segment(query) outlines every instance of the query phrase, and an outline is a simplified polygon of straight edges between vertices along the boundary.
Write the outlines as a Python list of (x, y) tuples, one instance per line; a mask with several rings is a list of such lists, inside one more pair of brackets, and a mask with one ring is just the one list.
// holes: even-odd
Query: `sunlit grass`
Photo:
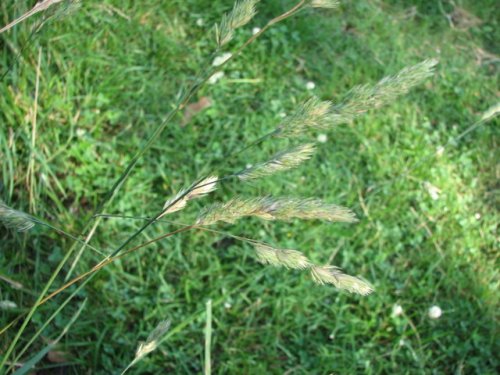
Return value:
[[(379, 79), (432, 56), (441, 60), (436, 77), (423, 87), (358, 120), (326, 132), (328, 142), (317, 145), (317, 153), (299, 169), (245, 187), (235, 181), (212, 193), (217, 201), (228, 201), (236, 192), (278, 195), (291, 190), (295, 196), (315, 196), (353, 208), (361, 222), (354, 226), (299, 222), (266, 224), (253, 219), (237, 222), (230, 232), (302, 251), (315, 263), (331, 262), (373, 281), (377, 294), (360, 298), (313, 286), (306, 274), (260, 266), (253, 258), (253, 248), (222, 235), (199, 231), (164, 241), (114, 263), (86, 287), (87, 307), (58, 348), (68, 353), (74, 374), (87, 369), (105, 373), (122, 369), (132, 358), (139, 338), (145, 338), (162, 318), (172, 321), (171, 337), (129, 372), (201, 373), (203, 368), (205, 301), (214, 299), (211, 356), (213, 373), (343, 373), (430, 372), (492, 373), (497, 365), (494, 334), (498, 303), (495, 243), (497, 193), (495, 163), (498, 158), (498, 121), (480, 126), (456, 143), (452, 142), (496, 102), (497, 64), (479, 59), (480, 49), (495, 54), (491, 41), (498, 27), (492, 13), (494, 2), (461, 4), (484, 22), (468, 31), (454, 29), (438, 7), (423, 1), (403, 6), (390, 2), (361, 1), (315, 15), (293, 19), (276, 27), (225, 70), (225, 76), (199, 93), (212, 99), (214, 105), (195, 115), (184, 129), (180, 115), (138, 166), (109, 212), (147, 217), (188, 183), (220, 166), (225, 155), (275, 129), (282, 119), (311, 95), (306, 82), (315, 82), (314, 95), (336, 102), (354, 85), (376, 83)], [(47, 23), (0, 84), (0, 191), (2, 200), (24, 211), (35, 205), (38, 215), (72, 233), (77, 232), (143, 141), (164, 118), (183, 83), (192, 79), (213, 40), (212, 26), (233, 2), (114, 2), (88, 3), (70, 17)], [(14, 301), (18, 308), (0, 310), (2, 323), (6, 323), (30, 306), (71, 243), (52, 232), (37, 228), (28, 236), (0, 230), (0, 274), (22, 285), (20, 289), (2, 279), (1, 301)], [(33, 202), (26, 188), (26, 171), (30, 160), (31, 122), (39, 45), (45, 62), (41, 67)], [(91, 245), (104, 250), (124, 241), (142, 222), (106, 218)], [(29, 23), (2, 36), (1, 73), (11, 64), (29, 35)], [(240, 156), (230, 159), (230, 170), (244, 170), (248, 163), (263, 161), (288, 145), (271, 142)], [(234, 43), (248, 39), (253, 28), (286, 8), (279, 2), (270, 2), (245, 29), (236, 30)], [(33, 323), (20, 340), (24, 343), (58, 306), (57, 298), (33, 317)], [(77, 309), (76, 303), (46, 330), (47, 337), (56, 337)], [(139, 239), (144, 242), (176, 228), (160, 221)], [(191, 223), (205, 202), (191, 201), (178, 219)], [(29, 4), (0, 4), (1, 14), (19, 15)], [(100, 257), (88, 251), (76, 271), (85, 271)], [(428, 319), (428, 309), (435, 304), (443, 310), (440, 319)], [(437, 200), (429, 194), (426, 182), (440, 190)], [(405, 313), (393, 318), (393, 305), (400, 304)], [(12, 340), (12, 332), (1, 336), (2, 348)], [(45, 346), (41, 340), (31, 354)]]

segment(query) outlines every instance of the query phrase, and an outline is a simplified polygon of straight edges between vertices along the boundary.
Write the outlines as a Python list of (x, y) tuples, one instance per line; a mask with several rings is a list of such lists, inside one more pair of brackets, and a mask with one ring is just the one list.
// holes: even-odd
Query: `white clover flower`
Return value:
[(262, 29), (258, 27), (254, 27), (252, 30), (252, 34), (254, 35), (260, 32), (261, 30)]
[(481, 218), (481, 214), (480, 213), (476, 213), (474, 216), (476, 220), (480, 220)]
[(232, 57), (232, 54), (228, 52), (216, 57), (215, 58), (213, 61), (212, 66), (219, 66), (223, 64), (229, 59)]
[(319, 134), (317, 137), (317, 141), (320, 143), (326, 143), (328, 140), (328, 138), (326, 134)]
[(430, 319), (438, 319), (441, 317), (442, 313), (442, 311), (440, 307), (436, 305), (430, 308), (428, 312), (428, 315)]
[(406, 343), (404, 339), (400, 339), (399, 342), (399, 346), (401, 347), (405, 345)]
[(208, 83), (211, 84), (216, 84), (220, 79), (224, 77), (225, 73), (223, 71), (219, 71), (215, 73), (208, 79)]
[(392, 315), (395, 317), (400, 316), (404, 313), (404, 311), (401, 305), (397, 304), (396, 303), (393, 307), (392, 311)]
[(200, 27), (202, 27), (204, 24), (204, 20), (202, 18), (198, 18), (196, 21), (196, 25)]
[(232, 306), (233, 305), (229, 302), (227, 300), (224, 304), (225, 309), (230, 309)]
[(439, 157), (440, 157), (444, 154), (445, 148), (442, 146), (438, 146), (440, 147), (437, 147), (436, 151), (436, 155)]
[(424, 186), (429, 194), (433, 200), (438, 200), (441, 192), (441, 190), (435, 186), (430, 183), (431, 182), (426, 181), (425, 183), (424, 181)]
[(79, 137), (83, 137), (86, 133), (85, 129), (79, 128), (77, 128), (76, 131), (76, 135)]
[(315, 89), (316, 85), (314, 82), (310, 81), (309, 80), (306, 84), (306, 88), (309, 90), (311, 90)]

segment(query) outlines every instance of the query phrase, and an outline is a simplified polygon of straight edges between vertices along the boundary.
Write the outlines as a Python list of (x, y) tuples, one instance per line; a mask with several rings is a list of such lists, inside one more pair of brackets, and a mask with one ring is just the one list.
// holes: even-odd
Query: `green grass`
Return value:
[[(444, 14), (453, 10), (447, 1), (385, 1), (344, 2), (338, 10), (307, 12), (274, 27), (225, 69), (226, 76), (215, 85), (206, 85), (196, 97), (209, 96), (214, 104), (183, 127), (178, 116), (141, 161), (109, 209), (110, 213), (145, 217), (158, 211), (169, 196), (201, 175), (216, 169), (231, 171), (265, 159), (287, 142), (269, 142), (226, 161), (224, 157), (273, 129), (285, 113), (310, 95), (305, 82), (315, 81), (314, 95), (336, 101), (353, 85), (373, 82), (429, 57), (441, 60), (435, 77), (391, 105), (372, 112), (349, 125), (333, 128), (313, 159), (295, 171), (247, 184), (228, 182), (211, 197), (196, 201), (174, 218), (189, 223), (205, 203), (237, 195), (267, 194), (317, 197), (354, 208), (361, 221), (354, 225), (308, 222), (274, 223), (250, 219), (217, 229), (304, 251), (315, 263), (329, 262), (373, 282), (377, 293), (363, 298), (314, 285), (306, 274), (260, 266), (252, 257), (251, 248), (226, 236), (199, 231), (187, 232), (153, 245), (107, 266), (46, 330), (22, 361), (27, 361), (61, 333), (86, 296), (88, 304), (57, 348), (67, 353), (68, 363), (39, 362), (40, 373), (118, 373), (132, 360), (138, 343), (163, 319), (172, 320), (171, 334), (158, 350), (133, 367), (130, 373), (202, 373), (204, 364), (206, 301), (212, 299), (212, 372), (219, 374), (350, 374), (421, 373), (494, 374), (499, 365), (498, 320), (498, 120), (484, 124), (458, 141), (453, 141), (498, 100), (498, 57), (480, 61), (483, 51), (498, 55), (499, 31), (494, 0), (454, 1), (483, 21), (466, 31), (451, 27)], [(211, 27), (231, 5), (232, 1), (147, 1), (86, 1), (77, 12), (48, 22), (24, 49), (37, 16), (0, 37), (0, 75), (10, 69), (0, 84), (0, 197), (15, 208), (28, 211), (76, 235), (134, 154), (170, 110), (181, 87), (192, 80), (215, 48)], [(0, 301), (15, 301), (17, 308), (0, 310), (1, 326), (29, 309), (72, 242), (40, 226), (23, 235), (1, 229), (0, 234), (0, 274), (24, 285), (20, 290), (1, 280)], [(91, 244), (109, 253), (141, 225), (139, 220), (105, 219)], [(30, 156), (36, 70), (39, 48), (42, 52), (33, 192), (26, 179)], [(289, 8), (294, 1), (264, 1), (255, 20), (237, 33), (233, 47), (250, 37), (252, 28)], [(68, 290), (38, 310), (16, 349), (20, 349), (73, 289)], [(0, 3), (0, 23), (4, 24), (34, 4), (27, 1), (7, 1)], [(137, 243), (154, 238), (176, 227), (158, 223), (141, 235)], [(87, 250), (76, 270), (80, 274), (100, 259), (99, 255)], [(16, 326), (0, 336), (0, 353), (4, 352), (16, 333)], [(437, 304), (444, 310), (441, 319), (429, 320), (427, 310)], [(433, 201), (426, 188), (427, 181), (441, 190), (440, 198)], [(404, 308), (402, 317), (390, 316), (395, 303)], [(445, 152), (439, 157), (437, 148), (446, 144)]]

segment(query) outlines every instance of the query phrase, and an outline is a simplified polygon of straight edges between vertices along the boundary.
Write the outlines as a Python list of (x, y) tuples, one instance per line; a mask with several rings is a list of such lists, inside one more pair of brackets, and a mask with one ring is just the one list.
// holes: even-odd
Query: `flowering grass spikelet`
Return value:
[(306, 270), (310, 270), (313, 279), (316, 283), (321, 285), (328, 284), (334, 285), (338, 289), (345, 290), (349, 292), (363, 295), (367, 295), (373, 292), (373, 287), (362, 280), (352, 276), (344, 274), (338, 267), (332, 266), (318, 266), (314, 264), (300, 251), (284, 249), (278, 249), (268, 245), (260, 243), (255, 243), (254, 246), (256, 253), (257, 259), (260, 263), (270, 265), (277, 267), (283, 267), (291, 269)]
[(155, 329), (151, 332), (145, 342), (140, 342), (136, 351), (135, 356), (131, 363), (120, 374), (125, 374), (128, 370), (147, 355), (157, 349), (160, 344), (163, 337), (169, 329), (171, 324), (170, 320), (166, 320), (159, 323)]
[(332, 105), (332, 103), (328, 101), (322, 101), (314, 97), (308, 100), (304, 103), (293, 113), (285, 118), (276, 130), (276, 136), (281, 137), (288, 137), (300, 135), (311, 129), (323, 129), (330, 126), (330, 115), (329, 115)]
[(492, 106), (486, 111), (483, 114), (481, 118), (481, 121), (488, 121), (494, 118), (500, 114), (500, 102)]
[(399, 96), (407, 93), (410, 89), (419, 84), (434, 74), (434, 69), (438, 62), (436, 59), (429, 59), (410, 67), (405, 68), (395, 75), (386, 77), (373, 86), (367, 85), (357, 86), (350, 90), (343, 102), (333, 108), (332, 118), (332, 124), (339, 124), (348, 122), (365, 113), (371, 109), (375, 109), (390, 103)]
[(314, 281), (320, 285), (331, 284), (335, 286), (336, 288), (345, 290), (349, 292), (363, 295), (367, 295), (373, 292), (373, 287), (366, 282), (360, 279), (343, 273), (338, 267), (332, 266), (315, 266), (311, 268), (311, 275)]
[(315, 147), (314, 144), (304, 144), (276, 154), (268, 161), (247, 168), (239, 173), (238, 174), (238, 178), (242, 180), (247, 180), (259, 178), (275, 174), (276, 173), (294, 168), (298, 166), (311, 157), (315, 151)]
[(232, 223), (243, 217), (253, 216), (266, 220), (289, 220), (294, 218), (310, 220), (316, 219), (337, 222), (356, 222), (357, 220), (353, 212), (347, 208), (323, 202), (318, 199), (314, 199), (258, 197), (249, 199), (234, 198), (225, 203), (217, 203), (210, 206), (203, 211), (199, 216), (197, 222), (198, 225), (210, 225), (220, 221)]
[(258, 261), (263, 264), (268, 264), (274, 266), (283, 266), (287, 268), (294, 269), (298, 269), (303, 270), (309, 268), (311, 264), (308, 258), (304, 254), (299, 251), (286, 249), (277, 249), (270, 246), (259, 243), (255, 244), (255, 249), (257, 256)]
[(260, 0), (238, 0), (235, 4), (231, 12), (224, 15), (220, 24), (216, 24), (215, 28), (216, 36), (216, 40), (219, 47), (223, 46), (233, 39), (234, 30), (246, 24), (255, 16), (256, 12), (255, 6)]
[(3, 225), (9, 229), (13, 229), (22, 232), (27, 231), (32, 228), (35, 224), (34, 220), (27, 214), (23, 212), (13, 209), (5, 204), (1, 199), (0, 202), (0, 221)]
[(304, 103), (291, 115), (286, 117), (273, 134), (278, 137), (288, 138), (300, 136), (312, 130), (321, 130), (328, 129), (335, 125), (347, 123), (370, 110), (390, 103), (399, 96), (406, 93), (412, 88), (432, 76), (438, 61), (434, 59), (429, 59), (418, 64), (404, 69), (395, 75), (386, 77), (374, 85), (357, 86), (350, 90), (346, 97), (340, 104), (334, 105), (328, 101), (322, 101), (316, 98), (311, 98)]
[(163, 207), (164, 211), (159, 217), (160, 218), (166, 215), (183, 209), (186, 205), (189, 200), (203, 197), (216, 189), (218, 178), (217, 176), (210, 176), (193, 185), (189, 188), (180, 190), (177, 195), (169, 200), (167, 200)]

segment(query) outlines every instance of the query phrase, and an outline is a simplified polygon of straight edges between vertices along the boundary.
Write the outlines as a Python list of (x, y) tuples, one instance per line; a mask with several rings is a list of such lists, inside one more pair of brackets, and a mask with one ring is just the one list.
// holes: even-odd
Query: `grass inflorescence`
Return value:
[[(0, 109), (0, 211), (2, 359), (10, 369), (34, 366), (41, 371), (59, 366), (77, 373), (86, 371), (116, 373), (130, 363), (126, 370), (148, 373), (177, 372), (279, 373), (436, 372), (490, 373), (497, 367), (494, 342), (496, 297), (495, 254), (495, 194), (496, 106), (494, 30), (497, 23), (487, 11), (494, 3), (461, 2), (467, 12), (450, 2), (439, 5), (324, 1), (271, 2), (241, 1), (234, 4), (202, 1), (168, 4), (85, 3), (77, 14), (45, 24), (46, 17), (73, 1), (62, 1), (24, 18), (4, 33)], [(208, 97), (212, 106), (181, 123), (179, 119), (187, 104)], [(2, 3), (4, 25), (30, 10), (29, 5)], [(139, 337), (147, 337), (149, 332), (157, 332), (140, 345), (135, 357), (133, 352)], [(474, 13), (474, 24), (456, 19)], [(218, 81), (209, 81), (215, 72), (225, 72)], [(78, 301), (84, 294), (90, 297), (78, 309)], [(217, 21), (216, 36), (208, 32)], [(259, 263), (246, 259), (247, 250)], [(154, 330), (159, 318), (168, 320)], [(58, 354), (64, 363), (51, 362)]]

